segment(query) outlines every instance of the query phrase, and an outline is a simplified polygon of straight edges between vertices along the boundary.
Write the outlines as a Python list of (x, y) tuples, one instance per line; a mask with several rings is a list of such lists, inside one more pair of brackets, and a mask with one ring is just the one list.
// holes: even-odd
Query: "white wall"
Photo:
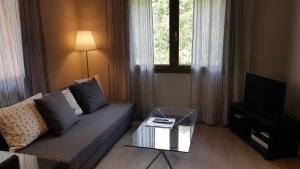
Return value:
[(252, 42), (252, 47), (250, 61), (250, 71), (253, 73), (264, 76), (274, 79), (285, 81), (286, 79), (286, 70), (288, 38), (289, 25), (290, 7), (290, 0), (256, 0), (255, 3), (254, 10)]
[(190, 107), (191, 99), (191, 74), (179, 74), (169, 73), (171, 74), (165, 73), (158, 73), (160, 74), (155, 74), (155, 89), (156, 105), (159, 106), (171, 107), (186, 108)]
[[(108, 67), (108, 59), (110, 55), (111, 48), (109, 44), (109, 38), (111, 38), (107, 36), (107, 27), (108, 21), (106, 5), (106, 0), (87, 0), (75, 0), (77, 4), (77, 11), (78, 25), (79, 29), (86, 30), (91, 30), (95, 39), (95, 42), (97, 46), (97, 50), (89, 52), (89, 63), (90, 75), (98, 74), (99, 76), (105, 92), (105, 94), (108, 98), (109, 90)], [(86, 75), (86, 66), (85, 68), (86, 63), (85, 56), (83, 62), (84, 68), (84, 75)], [(83, 52), (83, 57), (85, 54)]]
[(289, 43), (288, 52), (287, 57), (288, 55), (287, 68), (287, 94), (286, 109), (290, 114), (292, 116), (300, 121), (300, 67), (300, 1), (298, 0), (293, 0), (292, 7), (292, 14), (290, 18), (291, 24), (291, 28), (289, 32)]
[(74, 50), (75, 39), (78, 28), (76, 5), (76, 3), (74, 0), (42, 0), (40, 3), (41, 15), (42, 21), (45, 40), (45, 45), (47, 53), (47, 71), (49, 79), (50, 86), (50, 90), (53, 91), (63, 88), (73, 83), (74, 79), (81, 79), (83, 75), (82, 59), (79, 53)]

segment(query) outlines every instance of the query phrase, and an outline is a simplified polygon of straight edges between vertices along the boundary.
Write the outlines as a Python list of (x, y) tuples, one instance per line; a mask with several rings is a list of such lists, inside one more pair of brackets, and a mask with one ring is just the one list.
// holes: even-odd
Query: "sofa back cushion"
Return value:
[(31, 143), (39, 137), (48, 131), (47, 125), (36, 108), (35, 104), (34, 99), (38, 99), (42, 97), (42, 94), (38, 94), (21, 102), (6, 108), (0, 109), (0, 129), (1, 133), (9, 147), (9, 150), (13, 152), (25, 147)]
[(97, 110), (109, 104), (98, 84), (95, 78), (94, 78), (90, 80), (89, 81), (78, 84), (76, 84), (70, 87), (71, 91), (73, 94), (78, 103), (85, 113), (92, 113)]
[(78, 104), (76, 100), (70, 90), (71, 89), (66, 89), (61, 91), (62, 93), (65, 97), (70, 105), (74, 111), (76, 115), (81, 115), (83, 112), (81, 108)]
[(80, 84), (84, 82), (86, 82), (93, 79), (94, 78), (95, 78), (102, 92), (104, 93), (104, 90), (102, 84), (98, 75), (94, 75), (93, 77), (89, 78), (82, 79), (76, 80), (73, 82), (76, 84)]
[(56, 93), (49, 94), (44, 97), (40, 99), (35, 100), (38, 109), (48, 125), (49, 129), (58, 135), (62, 135), (79, 120), (75, 113), (63, 94), (60, 92), (54, 92)]

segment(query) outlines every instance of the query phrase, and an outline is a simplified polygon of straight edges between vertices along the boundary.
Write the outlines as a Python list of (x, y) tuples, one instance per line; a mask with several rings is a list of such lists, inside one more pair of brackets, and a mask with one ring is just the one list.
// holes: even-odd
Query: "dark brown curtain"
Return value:
[(130, 66), (130, 62), (128, 48), (128, 0), (106, 0), (107, 12), (107, 36), (110, 48), (109, 63), (109, 94), (110, 100), (121, 100), (126, 101), (130, 99), (130, 72), (129, 68)]
[(23, 50), (25, 70), (25, 83), (27, 91), (29, 96), (40, 92), (45, 93), (48, 91), (48, 83), (46, 63), (46, 53), (42, 26), (40, 8), (40, 4), (39, 0), (20, 0), (19, 3), (22, 34)]
[(225, 30), (226, 34), (225, 37), (224, 58), (228, 58), (228, 76), (230, 81), (229, 85), (230, 89), (230, 97), (233, 102), (237, 102), (242, 100), (244, 93), (244, 89), (246, 72), (249, 71), (249, 62), (251, 51), (252, 35), (252, 31), (254, 0), (227, 0), (226, 25)]
[[(228, 112), (229, 108), (229, 104), (235, 102), (241, 102), (243, 98), (244, 94), (244, 89), (246, 73), (249, 69), (249, 61), (251, 52), (252, 34), (253, 11), (254, 5), (254, 0), (227, 0), (226, 13), (225, 33), (224, 42), (224, 56), (223, 60), (224, 64), (224, 72), (226, 81), (226, 85), (227, 89), (225, 91), (226, 96), (225, 103), (225, 108), (224, 110)], [(224, 116), (223, 121), (224, 124), (227, 124), (228, 120), (228, 116)]]

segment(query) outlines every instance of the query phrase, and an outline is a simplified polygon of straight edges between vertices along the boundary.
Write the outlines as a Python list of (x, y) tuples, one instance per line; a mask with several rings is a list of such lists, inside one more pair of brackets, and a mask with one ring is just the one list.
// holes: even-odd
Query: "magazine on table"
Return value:
[(148, 127), (154, 127), (169, 128), (173, 128), (174, 125), (176, 120), (173, 118), (165, 118), (155, 117), (151, 117), (147, 120), (145, 125)]

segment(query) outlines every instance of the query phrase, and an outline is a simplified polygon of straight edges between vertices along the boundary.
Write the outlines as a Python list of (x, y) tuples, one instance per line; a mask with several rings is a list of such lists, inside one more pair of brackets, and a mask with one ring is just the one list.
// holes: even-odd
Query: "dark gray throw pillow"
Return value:
[(109, 104), (98, 84), (95, 78), (92, 79), (86, 82), (84, 82), (80, 84), (76, 84), (70, 87), (70, 89), (76, 100), (85, 113), (92, 113), (97, 110)]
[(77, 116), (72, 108), (69, 104), (64, 95), (60, 92), (56, 92), (51, 94), (47, 95), (40, 99), (35, 100), (38, 109), (40, 113), (46, 122), (50, 131), (52, 131), (56, 134), (58, 135), (62, 135), (70, 128), (79, 120)]

